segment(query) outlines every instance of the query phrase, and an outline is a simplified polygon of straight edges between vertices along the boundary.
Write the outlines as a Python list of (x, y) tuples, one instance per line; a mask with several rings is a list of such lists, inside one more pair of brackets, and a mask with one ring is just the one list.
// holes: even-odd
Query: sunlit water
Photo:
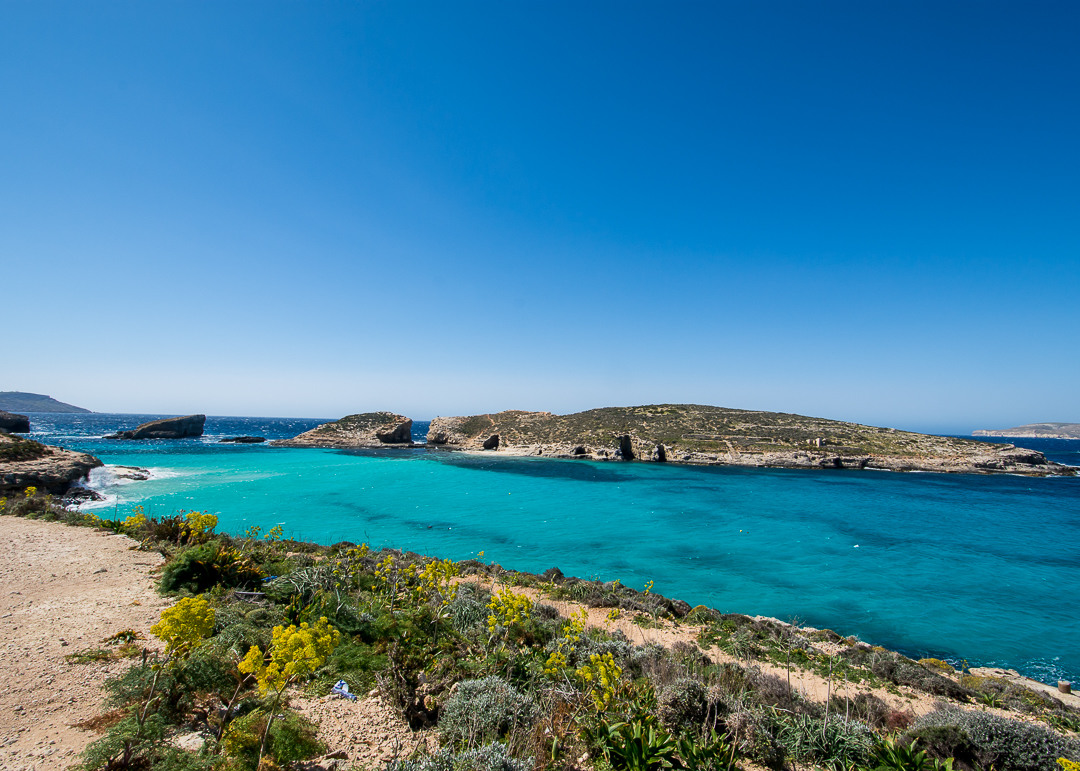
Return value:
[[(1080, 479), (873, 472), (702, 468), (642, 463), (600, 463), (414, 450), (359, 453), (218, 443), (221, 437), (248, 434), (284, 439), (323, 421), (308, 419), (208, 418), (204, 438), (175, 441), (124, 442), (101, 439), (104, 433), (131, 427), (155, 416), (31, 415), (36, 438), (93, 453), (109, 464), (151, 468), (151, 480), (131, 483), (107, 468), (94, 473), (92, 485), (108, 497), (97, 513), (125, 515), (138, 503), (157, 516), (181, 510), (207, 510), (220, 516), (219, 529), (238, 534), (251, 525), (282, 525), (288, 536), (326, 543), (348, 540), (460, 559), (478, 554), (512, 568), (539, 572), (556, 565), (567, 575), (616, 579), (638, 588), (653, 579), (657, 592), (724, 610), (799, 620), (909, 653), (1014, 668), (1045, 681), (1080, 676), (1077, 611), (1080, 606)], [(1080, 442), (1015, 440), (1067, 463), (1078, 464)]]

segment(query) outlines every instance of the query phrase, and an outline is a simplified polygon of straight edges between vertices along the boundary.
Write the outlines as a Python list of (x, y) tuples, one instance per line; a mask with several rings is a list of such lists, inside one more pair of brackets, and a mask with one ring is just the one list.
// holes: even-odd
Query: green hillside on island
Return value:
[(1065, 468), (1049, 462), (1041, 453), (966, 439), (923, 434), (793, 414), (696, 405), (663, 404), (631, 407), (607, 407), (566, 415), (520, 411), (434, 419), (428, 435), (428, 444), (463, 449), (481, 449), (599, 459), (613, 458), (709, 464), (979, 472), (1006, 471), (1013, 473), (1071, 473)]
[(90, 410), (61, 402), (46, 395), (25, 392), (11, 391), (0, 391), (0, 410), (18, 413), (32, 412), (49, 413), (92, 413)]

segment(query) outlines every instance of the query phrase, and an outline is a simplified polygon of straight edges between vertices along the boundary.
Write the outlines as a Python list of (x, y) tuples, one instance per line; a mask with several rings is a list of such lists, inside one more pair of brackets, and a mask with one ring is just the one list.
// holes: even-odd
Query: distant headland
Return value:
[(973, 436), (992, 437), (1021, 438), (1080, 439), (1080, 423), (1047, 422), (1043, 423), (1028, 424), (1011, 428), (995, 430), (976, 430), (972, 432)]
[(91, 413), (91, 410), (64, 403), (45, 395), (25, 392), (9, 391), (0, 391), (0, 410), (18, 413), (29, 412), (52, 413)]
[[(701, 405), (666, 404), (631, 407), (607, 407), (566, 415), (512, 410), (493, 414), (434, 418), (427, 435), (428, 447), (517, 455), (594, 460), (633, 460), (708, 465), (833, 469), (865, 469), (967, 473), (1007, 473), (1037, 476), (1074, 475), (1077, 470), (1047, 460), (1042, 452), (960, 438), (936, 436), (792, 414), (743, 410)], [(281, 446), (353, 449), (409, 445), (410, 418), (388, 412), (353, 414), (277, 444)]]

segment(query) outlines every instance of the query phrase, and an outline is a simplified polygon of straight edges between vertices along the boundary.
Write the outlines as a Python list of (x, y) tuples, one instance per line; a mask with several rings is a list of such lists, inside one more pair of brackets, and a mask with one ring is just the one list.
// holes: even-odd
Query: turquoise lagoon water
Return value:
[[(613, 580), (639, 588), (653, 579), (656, 592), (728, 611), (797, 619), (921, 657), (930, 655), (971, 664), (1006, 666), (1048, 682), (1057, 678), (1080, 679), (1080, 479), (1032, 479), (1024, 477), (711, 468), (498, 457), (427, 450), (348, 452), (216, 443), (222, 436), (244, 434), (286, 438), (323, 421), (303, 419), (208, 418), (206, 437), (184, 441), (120, 442), (100, 439), (103, 434), (155, 416), (32, 415), (36, 438), (96, 454), (108, 464), (141, 466), (155, 471), (148, 482), (123, 482), (108, 468), (95, 473), (91, 484), (109, 497), (98, 509), (125, 516), (136, 503), (161, 516), (180, 510), (207, 510), (220, 516), (219, 529), (238, 534), (251, 525), (282, 525), (288, 536), (325, 543), (347, 540), (460, 559), (484, 555), (508, 568), (539, 572), (555, 565), (568, 575)], [(1080, 463), (1080, 442), (1029, 442), (1062, 462)]]

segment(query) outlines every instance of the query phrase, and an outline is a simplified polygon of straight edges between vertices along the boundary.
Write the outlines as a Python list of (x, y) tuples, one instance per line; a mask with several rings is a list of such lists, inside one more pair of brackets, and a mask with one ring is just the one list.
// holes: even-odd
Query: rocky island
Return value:
[(206, 416), (201, 414), (163, 419), (152, 421), (139, 425), (134, 430), (123, 431), (104, 437), (110, 439), (140, 440), (145, 439), (175, 439), (202, 436)]
[(994, 445), (974, 440), (923, 434), (792, 414), (733, 409), (709, 406), (668, 404), (618, 408), (603, 408), (567, 415), (538, 412), (516, 411), (461, 417), (439, 417), (432, 421), (427, 438), (429, 445), (454, 449), (594, 460), (635, 460), (712, 465), (836, 469), (867, 469), (969, 473), (1009, 473), (1040, 476), (1076, 474), (1075, 469), (1048, 461), (1042, 453), (1009, 445)]
[(390, 412), (371, 412), (346, 416), (340, 420), (324, 424), (288, 440), (275, 442), (275, 446), (292, 447), (307, 447), (341, 449), (360, 449), (393, 446), (412, 447), (412, 419)]
[(972, 436), (1015, 438), (1080, 439), (1080, 423), (1071, 423), (1049, 422), (1045, 423), (1028, 424), (1012, 428), (996, 430), (979, 430), (973, 431)]

